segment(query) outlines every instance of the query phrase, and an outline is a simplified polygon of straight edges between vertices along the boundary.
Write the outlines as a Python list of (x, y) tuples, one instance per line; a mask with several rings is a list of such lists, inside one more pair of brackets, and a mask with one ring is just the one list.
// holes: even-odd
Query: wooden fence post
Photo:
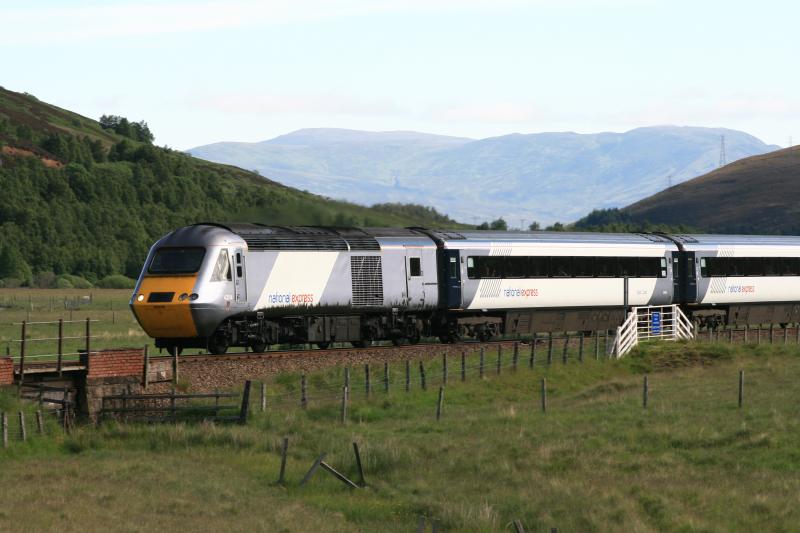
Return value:
[(462, 350), (461, 355), (461, 381), (464, 382), (466, 381), (466, 351)]
[(744, 330), (744, 344), (748, 344), (748, 338), (749, 328), (750, 330), (749, 324), (746, 324)]
[(149, 346), (145, 345), (143, 348), (143, 359), (144, 357), (143, 365), (142, 384), (143, 390), (147, 390), (149, 383)]
[(342, 424), (346, 423), (347, 419), (347, 415), (348, 393), (348, 387), (344, 386), (342, 390), (341, 414), (340, 418)]
[(547, 407), (546, 381), (546, 378), (543, 377), (541, 380), (541, 408), (543, 413), (546, 413)]
[(770, 323), (769, 328), (769, 343), (772, 344), (774, 343), (774, 324), (772, 323)]
[(446, 385), (447, 384), (448, 374), (448, 361), (447, 352), (443, 352), (442, 357), (442, 383)]
[(301, 378), (301, 407), (306, 410), (307, 407), (307, 384), (306, 375), (302, 373)]
[(600, 334), (599, 330), (594, 332), (593, 333), (595, 340), (595, 359), (599, 361), (600, 355)]
[(422, 390), (426, 390), (426, 380), (425, 373), (424, 364), (422, 360), (419, 361), (420, 382)]
[(410, 368), (410, 360), (407, 359), (405, 362), (405, 391), (408, 392), (410, 391), (410, 386), (411, 380), (410, 373), (411, 375)]
[(63, 355), (63, 318), (58, 319), (57, 345), (57, 369), (59, 377), (63, 376), (62, 375)]
[(498, 348), (497, 356), (496, 371), (497, 375), (501, 375), (502, 357), (502, 345), (499, 345)]
[(6, 413), (2, 412), (0, 416), (2, 424), (2, 432), (3, 448), (8, 448), (8, 418)]
[(251, 386), (251, 381), (246, 379), (244, 386), (242, 398), (242, 402), (240, 410), (239, 421), (240, 424), (246, 424), (249, 411), (250, 394)]
[(643, 381), (643, 408), (646, 409), (648, 404), (648, 376), (644, 374)]
[(344, 386), (349, 388), (350, 386), (350, 371), (349, 367), (345, 367), (344, 372)]
[(370, 382), (370, 367), (369, 363), (364, 364), (365, 378), (365, 393), (368, 397), (370, 394), (371, 385)]
[(40, 435), (44, 434), (44, 430), (43, 415), (41, 410), (37, 410), (36, 413), (37, 433)]
[(179, 370), (178, 349), (177, 345), (173, 350), (172, 364), (173, 376), (173, 387), (177, 390), (179, 375)]
[(740, 369), (739, 373), (738, 390), (738, 406), (740, 409), (743, 405), (744, 391), (744, 371)]
[(580, 331), (579, 338), (579, 342), (578, 359), (581, 364), (583, 362), (584, 348), (584, 333)]
[(260, 408), (261, 412), (266, 412), (267, 400), (266, 387), (266, 383), (262, 381), (260, 384)]
[(485, 349), (482, 345), (482, 347), (480, 347), (479, 362), (479, 377), (482, 378), (484, 377), (484, 373), (485, 353)]
[(551, 331), (549, 332), (548, 333), (548, 347), (547, 360), (547, 364), (548, 368), (552, 363), (553, 347), (553, 332)]
[(21, 392), (24, 380), (26, 345), (27, 325), (27, 321), (23, 320), (21, 324), (20, 360), (19, 374), (18, 387), (18, 393), (21, 394)]
[(441, 416), (442, 407), (444, 392), (444, 386), (440, 386), (439, 391), (437, 404), (436, 415), (436, 420), (439, 421)]
[(19, 411), (18, 416), (19, 420), (20, 432), (21, 439), (24, 443), (27, 439), (27, 433), (26, 429), (24, 413), (23, 411)]
[(532, 336), (531, 341), (529, 361), (529, 368), (533, 369), (535, 365), (536, 345), (537, 339), (535, 331)]
[(517, 370), (519, 354), (519, 342), (514, 342), (513, 346), (512, 359), (512, 370), (516, 371)]
[(562, 358), (562, 364), (567, 364), (568, 356), (568, 348), (570, 340), (569, 332), (565, 332), (565, 341), (563, 349)]
[(288, 445), (289, 441), (288, 437), (284, 437), (283, 440), (281, 455), (281, 464), (279, 473), (278, 484), (283, 484), (285, 480), (285, 472), (287, 459)]
[(353, 442), (353, 446), (356, 463), (359, 474), (359, 485), (363, 487), (366, 485), (364, 473), (358, 444), (355, 442)]
[(384, 362), (383, 375), (384, 392), (388, 394), (389, 392), (389, 380), (390, 382), (389, 373), (389, 366), (388, 362)]
[(85, 321), (85, 347), (88, 358), (90, 352), (91, 342), (91, 337), (90, 326), (91, 322), (88, 316)]
[(786, 345), (788, 341), (788, 323), (783, 329), (784, 334), (783, 337), (783, 344)]
[(757, 344), (760, 345), (761, 341), (761, 324), (758, 324), (757, 327)]

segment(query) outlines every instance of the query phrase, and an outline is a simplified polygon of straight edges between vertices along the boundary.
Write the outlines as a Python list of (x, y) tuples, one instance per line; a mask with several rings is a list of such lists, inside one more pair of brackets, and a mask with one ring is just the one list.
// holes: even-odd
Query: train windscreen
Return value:
[(148, 269), (149, 274), (165, 275), (163, 274), (189, 274), (197, 272), (202, 264), (206, 249), (198, 247), (186, 247), (184, 248), (161, 248), (155, 254)]

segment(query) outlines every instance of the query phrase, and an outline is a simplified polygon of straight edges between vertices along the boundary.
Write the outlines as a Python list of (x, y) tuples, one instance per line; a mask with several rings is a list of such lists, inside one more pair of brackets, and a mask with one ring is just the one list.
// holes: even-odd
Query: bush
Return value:
[(59, 278), (57, 283), (60, 283), (62, 279), (71, 285), (63, 287), (60, 285), (57, 286), (60, 288), (67, 288), (88, 289), (93, 287), (92, 283), (86, 279), (80, 276), (73, 275), (67, 274), (62, 274)]
[(39, 288), (55, 288), (57, 279), (55, 274), (49, 270), (45, 272), (38, 272), (34, 279), (34, 285)]
[(61, 289), (70, 289), (74, 288), (74, 286), (70, 281), (63, 277), (59, 277), (56, 281), (56, 288)]
[(98, 281), (96, 285), (101, 288), (126, 289), (132, 289), (135, 287), (136, 281), (123, 275), (111, 275), (105, 277)]

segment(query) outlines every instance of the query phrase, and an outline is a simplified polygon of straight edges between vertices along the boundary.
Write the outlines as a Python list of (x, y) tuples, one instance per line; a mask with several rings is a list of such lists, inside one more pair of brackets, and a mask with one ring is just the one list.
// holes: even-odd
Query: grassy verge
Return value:
[[(459, 382), (457, 365), (452, 366), (441, 421), (434, 420), (438, 387), (433, 366), (428, 389), (393, 387), (387, 395), (379, 387), (367, 399), (352, 375), (353, 394), (348, 424), (338, 424), (339, 408), (335, 395), (311, 395), (306, 411), (291, 403), (271, 402), (266, 413), (255, 413), (247, 427), (198, 425), (160, 426), (108, 425), (79, 429), (68, 437), (56, 432), (29, 445), (18, 443), (0, 454), (0, 483), (8, 488), (0, 506), (0, 530), (59, 528), (145, 530), (167, 527), (195, 530), (243, 529), (301, 531), (409, 531), (421, 514), (433, 518), (446, 530), (489, 531), (504, 529), (515, 518), (534, 531), (556, 526), (565, 531), (637, 530), (708, 531), (792, 530), (800, 520), (796, 499), (800, 484), (800, 417), (797, 410), (799, 360), (797, 347), (665, 344), (646, 347), (620, 362), (597, 361), (513, 371), (505, 366), (500, 377), (487, 370), (484, 380), (470, 373), (466, 383)], [(327, 452), (327, 461), (353, 479), (357, 477), (351, 442), (360, 443), (369, 488), (352, 491), (322, 470), (303, 488), (297, 484), (318, 454)], [(276, 486), (282, 436), (290, 437), (286, 487)], [(309, 383), (338, 385), (341, 369), (309, 375)], [(737, 408), (738, 369), (746, 375), (744, 409)], [(540, 378), (548, 378), (548, 413), (539, 408)], [(650, 393), (648, 409), (641, 409), (642, 373), (648, 372)], [(295, 375), (269, 383), (275, 389), (296, 387)]]

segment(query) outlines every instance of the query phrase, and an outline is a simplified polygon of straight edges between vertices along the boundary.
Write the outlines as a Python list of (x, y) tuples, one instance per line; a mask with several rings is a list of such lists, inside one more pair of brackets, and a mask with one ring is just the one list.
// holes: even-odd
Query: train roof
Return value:
[(485, 231), (475, 230), (463, 231), (441, 230), (428, 230), (431, 237), (444, 243), (473, 242), (490, 243), (496, 243), (500, 242), (526, 244), (551, 244), (572, 243), (579, 244), (650, 245), (657, 243), (669, 245), (673, 242), (664, 235), (639, 233), (614, 233), (580, 232), (532, 231)]
[(688, 251), (722, 247), (753, 246), (790, 247), (800, 247), (800, 236), (762, 235), (737, 235), (715, 234), (690, 234), (686, 235), (673, 235), (684, 247)]

